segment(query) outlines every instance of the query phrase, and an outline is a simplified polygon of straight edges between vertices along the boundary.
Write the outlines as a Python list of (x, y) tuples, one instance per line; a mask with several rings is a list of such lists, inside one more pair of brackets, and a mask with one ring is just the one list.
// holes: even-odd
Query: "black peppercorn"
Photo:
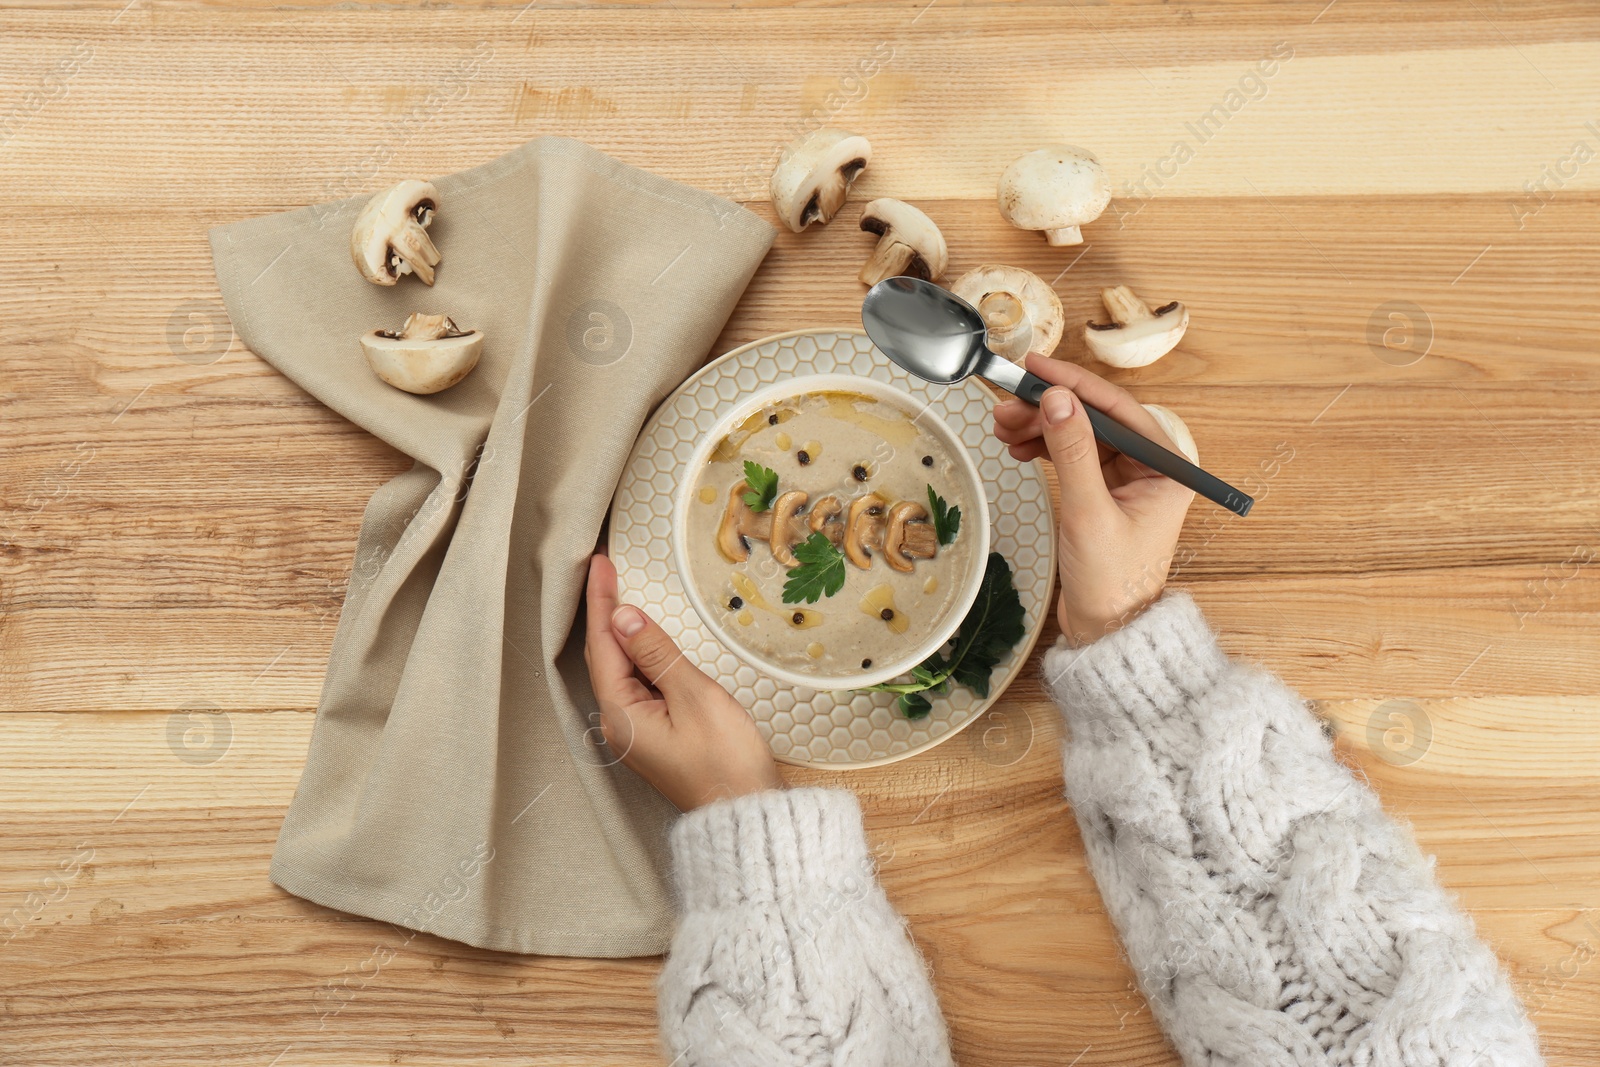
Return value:
[(868, 669), (872, 666), (872, 661), (869, 657), (868, 659), (863, 659), (861, 663), (861, 669)]
[(859, 482), (865, 482), (869, 476), (867, 468), (863, 465), (857, 464), (852, 469), (852, 476)]
[(933, 466), (934, 460), (931, 455), (924, 455), (921, 460), (922, 465), (929, 467)]
[(729, 600), (729, 608), (732, 610), (737, 610), (743, 607), (743, 602), (741, 598), (736, 595)]
[(810, 461), (810, 456), (808, 452), (804, 450), (802, 450), (797, 453), (797, 459), (801, 466), (808, 465)]
[(768, 420), (768, 425), (775, 425), (779, 422), (778, 414), (774, 413), (769, 415)]
[(792, 616), (792, 622), (796, 625), (802, 624), (805, 620), (805, 615), (803, 611), (796, 611)]
[(880, 618), (885, 621), (889, 621), (893, 619), (895, 615), (893, 608), (884, 608), (880, 613)]

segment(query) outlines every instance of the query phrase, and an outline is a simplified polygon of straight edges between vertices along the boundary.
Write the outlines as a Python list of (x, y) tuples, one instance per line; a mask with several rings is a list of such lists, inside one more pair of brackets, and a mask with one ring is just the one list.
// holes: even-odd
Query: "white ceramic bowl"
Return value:
[[(801, 688), (820, 691), (860, 689), (904, 675), (949, 641), (979, 594), (990, 545), (990, 519), (984, 485), (969, 450), (933, 408), (899, 389), (867, 377), (838, 374), (815, 374), (792, 378), (759, 390), (735, 402), (706, 433), (690, 458), (675, 497), (672, 526), (673, 557), (685, 591), (701, 621), (731, 652), (768, 677)], [(921, 644), (892, 660), (876, 650), (867, 650), (876, 665), (872, 670), (833, 675), (799, 672), (771, 661), (745, 645), (721, 621), (721, 612), (705, 602), (691, 568), (685, 533), (700, 474), (716, 444), (749, 415), (768, 405), (796, 395), (833, 391), (855, 392), (886, 403), (909, 415), (920, 427), (940, 441), (956, 463), (961, 485), (962, 520), (959, 537), (975, 539), (967, 574), (960, 576), (959, 595), (953, 600), (948, 613)]]

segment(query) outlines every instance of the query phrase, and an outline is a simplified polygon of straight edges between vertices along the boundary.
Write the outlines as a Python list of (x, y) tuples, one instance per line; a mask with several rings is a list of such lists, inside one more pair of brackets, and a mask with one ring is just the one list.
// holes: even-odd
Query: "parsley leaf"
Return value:
[(948, 545), (953, 541), (959, 530), (961, 518), (960, 507), (948, 508), (945, 500), (936, 493), (930, 483), (927, 487), (930, 512), (939, 544)]
[(1011, 570), (999, 553), (990, 553), (978, 596), (956, 633), (955, 646), (947, 661), (950, 676), (983, 697), (988, 697), (991, 671), (1025, 634), (1025, 612), (1013, 584)]
[(770, 508), (777, 494), (778, 478), (776, 472), (752, 461), (747, 460), (743, 464), (746, 484), (750, 486), (750, 491), (743, 495), (744, 502), (753, 512), (762, 512)]
[(922, 718), (932, 708), (927, 694), (943, 692), (953, 680), (967, 686), (980, 696), (988, 697), (991, 672), (1025, 634), (1025, 611), (1013, 583), (1011, 568), (999, 552), (990, 552), (977, 598), (955, 634), (953, 649), (946, 655), (936, 652), (911, 671), (911, 683), (882, 683), (865, 690), (899, 693), (898, 707), (909, 718)]
[(920, 693), (906, 693), (899, 697), (897, 703), (903, 714), (909, 719), (919, 719), (928, 715), (931, 710), (931, 702)]
[(845, 559), (843, 553), (822, 532), (814, 532), (804, 541), (794, 547), (793, 551), (800, 565), (787, 571), (788, 578), (783, 589), (782, 600), (786, 605), (799, 602), (814, 603), (823, 595), (831, 596), (839, 592), (845, 581)]

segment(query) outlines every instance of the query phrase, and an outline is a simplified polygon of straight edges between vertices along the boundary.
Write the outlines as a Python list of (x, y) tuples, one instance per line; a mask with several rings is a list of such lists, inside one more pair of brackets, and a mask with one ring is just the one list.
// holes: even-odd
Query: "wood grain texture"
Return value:
[[(1095, 314), (1099, 287), (1120, 282), (1191, 306), (1195, 325), (1177, 353), (1116, 379), (1187, 418), (1206, 462), (1262, 501), (1244, 522), (1196, 505), (1181, 541), (1177, 581), (1199, 597), (1230, 650), (1277, 671), (1316, 704), (1347, 758), (1410, 825), (1523, 992), (1554, 1067), (1594, 1063), (1600, 983), (1600, 379), (1594, 338), (1600, 317), (1600, 14), (1588, 3), (900, 3), (440, 4), (408, 11), (383, 3), (34, 2), (0, 11), (0, 168), (10, 199), (0, 295), (0, 853), (0, 1063), (655, 1063), (654, 962), (505, 957), (335, 913), (282, 894), (264, 876), (280, 819), (297, 782), (364, 501), (406, 462), (322, 408), (244, 349), (221, 314), (205, 234), (211, 225), (477, 164), (541, 133), (580, 137), (624, 160), (744, 201), (761, 214), (770, 160), (793, 134), (832, 121), (870, 136), (876, 157), (836, 225), (780, 238), (716, 345), (718, 351), (785, 329), (858, 323), (857, 269), (871, 242), (853, 223), (868, 196), (913, 199), (944, 227), (955, 273), (983, 262), (1016, 262), (1053, 282), (1073, 323)], [(793, 776), (860, 791), (886, 886), (928, 956), (962, 1063), (1176, 1064), (1121, 960), (1060, 790), (1058, 719), (1031, 673), (975, 728), (926, 755), (871, 772)], [(1056, 138), (1094, 147), (1112, 170), (1118, 199), (1077, 250), (1054, 250), (998, 219), (992, 181), (1013, 153)], [(1189, 129), (1233, 88), (1245, 102), (1199, 136)], [(1245, 78), (1275, 48), (1292, 50), (1257, 87)], [(1371, 341), (1395, 325), (1410, 330), (1410, 354)], [(1063, 358), (1087, 358), (1070, 330)]]

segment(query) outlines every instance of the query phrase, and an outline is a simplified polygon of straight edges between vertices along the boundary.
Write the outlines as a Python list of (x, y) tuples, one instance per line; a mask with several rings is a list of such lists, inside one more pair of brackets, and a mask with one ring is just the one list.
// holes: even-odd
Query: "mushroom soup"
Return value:
[[(975, 516), (962, 463), (944, 442), (896, 406), (859, 393), (832, 391), (800, 394), (770, 403), (747, 417), (717, 443), (697, 477), (685, 530), (688, 565), (701, 600), (719, 615), (723, 630), (762, 658), (800, 674), (849, 678), (905, 656), (945, 625), (976, 565), (971, 547), (980, 537), (930, 512), (941, 505)], [(797, 579), (815, 598), (798, 598)]]

